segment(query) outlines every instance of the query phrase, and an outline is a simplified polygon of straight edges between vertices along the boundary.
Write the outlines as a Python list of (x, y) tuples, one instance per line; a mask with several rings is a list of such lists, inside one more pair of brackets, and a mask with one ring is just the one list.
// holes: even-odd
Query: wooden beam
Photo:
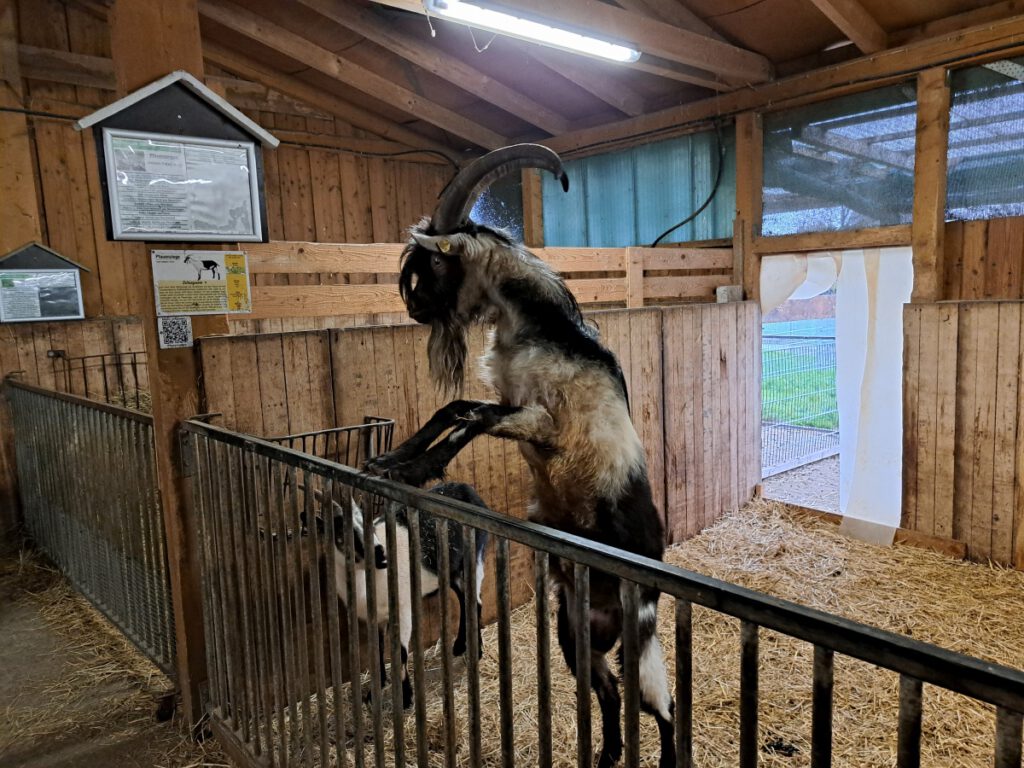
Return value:
[(609, 105), (628, 115), (640, 115), (645, 111), (643, 99), (631, 89), (607, 77), (601, 67), (595, 67), (591, 61), (580, 57), (562, 53), (542, 46), (535, 46), (530, 51), (530, 56), (542, 64)]
[(950, 93), (948, 74), (944, 67), (923, 71), (918, 77), (917, 132), (915, 150), (915, 174), (912, 234), (914, 283), (911, 302), (936, 302), (943, 298), (945, 252), (944, 248), (947, 163), (947, 148), (949, 125)]
[[(192, 513), (190, 489), (179, 461), (178, 429), (180, 422), (198, 412), (198, 369), (192, 348), (159, 350), (150, 250), (144, 243), (125, 245), (126, 269), (130, 290), (136, 292), (134, 306), (140, 307), (149, 364), (153, 409), (156, 472), (167, 542), (167, 555), (176, 634), (176, 667), (184, 714), (190, 724), (197, 724), (205, 713), (201, 687), (206, 678), (205, 651), (199, 563), (196, 548), (197, 525)], [(110, 14), (111, 45), (118, 93), (123, 96), (173, 70), (183, 69), (202, 80), (203, 66), (198, 17), (194, 0), (116, 0)], [(228, 332), (225, 316), (194, 316), (193, 329), (195, 337)]]
[(521, 172), (523, 209), (523, 243), (530, 248), (544, 247), (543, 198), (543, 185), (540, 171), (533, 169), (526, 169)]
[(643, 51), (680, 63), (728, 76), (734, 76), (750, 83), (763, 82), (772, 78), (772, 66), (768, 59), (757, 53), (595, 0), (562, 0), (556, 4), (544, 0), (507, 0), (502, 4), (537, 16), (577, 27), (582, 25), (596, 33), (637, 46)]
[(298, 0), (304, 5), (439, 77), (553, 135), (569, 131), (569, 123), (566, 118), (532, 99), (430, 44), (395, 30), (394, 26), (369, 9), (339, 0)]
[(816, 126), (808, 125), (802, 129), (800, 136), (802, 140), (808, 143), (849, 156), (870, 161), (913, 173), (914, 169), (914, 160), (907, 155), (878, 146), (872, 142), (851, 138), (830, 130), (824, 130)]
[(887, 33), (864, 8), (858, 0), (812, 0), (810, 1), (865, 54), (875, 53), (887, 47)]
[(753, 241), (753, 250), (758, 256), (773, 254), (830, 250), (905, 246), (911, 243), (911, 225), (895, 225), (842, 231), (809, 233), (779, 236), (755, 237)]
[(736, 196), (737, 216), (734, 226), (734, 252), (733, 281), (743, 285), (746, 300), (756, 300), (759, 296), (760, 260), (754, 249), (754, 239), (760, 235), (762, 215), (763, 160), (763, 122), (760, 113), (748, 112), (738, 116), (736, 123)]
[(79, 85), (106, 90), (116, 90), (116, 85), (113, 63), (111, 59), (104, 57), (43, 48), (22, 44), (17, 49), (21, 68), (25, 78)]
[(23, 99), (23, 86), (18, 53), (18, 42), (16, 9), (14, 0), (6, 0), (0, 3), (0, 83), (6, 83), (18, 101)]
[(218, 66), (244, 78), (254, 81), (320, 109), (356, 127), (369, 131), (381, 137), (413, 147), (442, 152), (448, 156), (455, 154), (451, 149), (416, 132), (293, 77), (270, 68), (251, 58), (209, 41), (204, 41), (204, 58)]
[(627, 66), (634, 69), (661, 77), (702, 87), (721, 92), (734, 90), (736, 86), (743, 85), (734, 78), (725, 78), (699, 69), (691, 66), (681, 64), (650, 54), (645, 54), (637, 61)]
[(644, 135), (648, 141), (658, 134), (668, 136), (686, 132), (692, 125), (714, 118), (762, 108), (781, 109), (812, 101), (871, 89), (881, 85), (906, 79), (907, 73), (955, 62), (959, 64), (1024, 53), (1024, 15), (981, 25), (832, 66), (765, 84), (607, 124), (580, 130), (540, 142), (564, 154), (581, 154), (598, 149), (606, 152), (615, 141), (628, 141), (631, 137)]
[(492, 149), (508, 143), (505, 137), (390, 80), (271, 22), (244, 8), (223, 0), (199, 0), (199, 11), (204, 17), (323, 73), (346, 85), (388, 103), (418, 119), (423, 120), (485, 148)]
[[(594, 0), (561, 0), (557, 4), (545, 0), (503, 0), (502, 5), (513, 11), (524, 11), (537, 18), (564, 24), (577, 29), (582, 26), (596, 34), (633, 45), (645, 52), (676, 62), (727, 76), (733, 76), (746, 83), (764, 82), (772, 77), (772, 66), (768, 59), (754, 52), (645, 16)], [(378, 0), (384, 4), (423, 14), (423, 7), (419, 0)]]
[(624, 9), (637, 13), (648, 15), (683, 29), (725, 42), (725, 38), (696, 14), (677, 0), (616, 0), (617, 4)]

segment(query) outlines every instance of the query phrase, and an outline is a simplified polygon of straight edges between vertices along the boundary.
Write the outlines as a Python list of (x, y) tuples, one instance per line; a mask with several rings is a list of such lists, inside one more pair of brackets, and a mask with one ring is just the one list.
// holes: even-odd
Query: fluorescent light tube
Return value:
[(428, 11), (442, 17), (481, 29), (569, 51), (625, 63), (636, 62), (642, 53), (638, 50), (510, 14), (460, 0), (427, 0), (426, 4)]

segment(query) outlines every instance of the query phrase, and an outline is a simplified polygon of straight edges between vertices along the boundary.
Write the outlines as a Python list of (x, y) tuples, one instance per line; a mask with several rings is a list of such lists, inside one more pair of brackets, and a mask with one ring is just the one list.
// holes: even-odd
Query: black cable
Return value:
[(692, 221), (698, 216), (711, 204), (719, 189), (725, 163), (725, 148), (722, 138), (720, 125), (716, 121), (715, 128), (718, 161), (715, 178), (712, 188), (707, 198), (700, 207), (681, 221), (663, 232), (651, 243), (650, 247), (654, 247), (669, 234)]
[(0, 107), (0, 112), (6, 112), (22, 114), (29, 116), (71, 121), (78, 121), (78, 117), (42, 111), (11, 107)]

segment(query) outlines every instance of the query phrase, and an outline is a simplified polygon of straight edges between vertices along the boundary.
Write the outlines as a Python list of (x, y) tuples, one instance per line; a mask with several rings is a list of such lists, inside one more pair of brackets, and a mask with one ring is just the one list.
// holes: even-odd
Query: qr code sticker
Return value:
[(168, 317), (158, 317), (159, 345), (161, 349), (193, 347), (192, 325), (190, 316), (170, 316)]

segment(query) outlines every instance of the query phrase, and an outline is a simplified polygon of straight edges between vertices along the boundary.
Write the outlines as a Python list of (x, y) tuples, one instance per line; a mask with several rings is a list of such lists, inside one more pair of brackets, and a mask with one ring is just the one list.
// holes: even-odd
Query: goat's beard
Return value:
[(454, 318), (444, 321), (433, 320), (428, 345), (429, 369), (435, 385), (448, 397), (461, 396), (464, 384), (465, 364), (467, 354), (466, 325)]

